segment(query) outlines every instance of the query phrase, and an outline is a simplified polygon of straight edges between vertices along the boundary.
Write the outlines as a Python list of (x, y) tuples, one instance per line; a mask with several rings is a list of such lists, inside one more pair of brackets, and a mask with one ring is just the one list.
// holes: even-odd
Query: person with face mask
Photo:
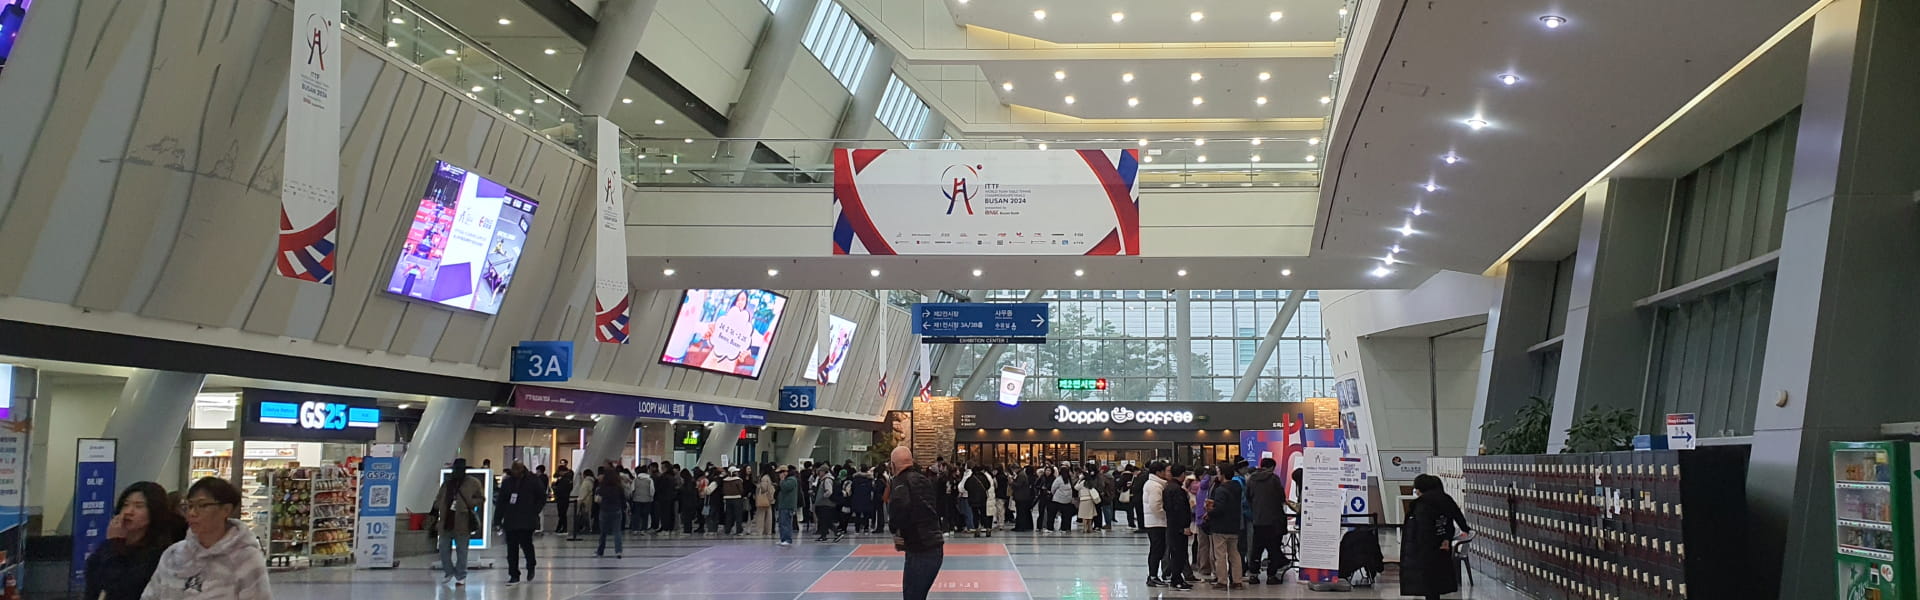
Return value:
[[(1453, 544), (1458, 533), (1464, 530), (1465, 520), (1457, 504), (1445, 491), (1440, 478), (1424, 474), (1415, 478), (1413, 485), (1418, 497), (1411, 504), (1403, 531), (1404, 540), (1401, 547), (1401, 594), (1435, 600), (1458, 589), (1458, 568), (1453, 553)], [(1458, 523), (1463, 529), (1456, 529)]]
[(127, 487), (119, 496), (114, 517), (109, 523), (105, 540), (87, 556), (85, 574), (86, 584), (84, 600), (138, 600), (158, 566), (162, 553), (186, 535), (186, 521), (167, 500), (167, 494), (161, 486), (152, 482), (139, 482)]

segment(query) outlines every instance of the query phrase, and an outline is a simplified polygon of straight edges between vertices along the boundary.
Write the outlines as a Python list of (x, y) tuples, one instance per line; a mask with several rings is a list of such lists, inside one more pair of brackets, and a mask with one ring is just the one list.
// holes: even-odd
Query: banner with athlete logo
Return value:
[(336, 265), (339, 198), (338, 188), (340, 157), (339, 147), (341, 78), (345, 55), (340, 49), (340, 0), (295, 0), (289, 73), (286, 127), (276, 268), (280, 276), (331, 285)]
[(595, 340), (604, 343), (625, 344), (629, 336), (630, 291), (627, 276), (627, 249), (624, 234), (624, 181), (620, 172), (619, 129), (606, 118), (596, 118), (596, 161), (598, 176), (596, 191), (597, 206), (595, 224), (595, 265), (596, 281), (594, 290)]
[(834, 255), (1140, 255), (1138, 186), (1139, 156), (1136, 150), (926, 150), (842, 149), (834, 151)]

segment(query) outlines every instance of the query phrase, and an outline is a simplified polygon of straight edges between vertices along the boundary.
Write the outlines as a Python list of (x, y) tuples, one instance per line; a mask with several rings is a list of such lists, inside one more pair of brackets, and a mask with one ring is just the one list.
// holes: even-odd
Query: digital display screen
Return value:
[(828, 384), (837, 383), (841, 368), (848, 355), (857, 324), (849, 320), (836, 316), (830, 316), (830, 334), (829, 353), (824, 362), (815, 346), (810, 359), (802, 374), (804, 379), (818, 381), (820, 370), (826, 370)]
[(691, 289), (685, 291), (660, 362), (720, 373), (758, 379), (761, 365), (771, 344), (787, 298), (771, 291), (744, 289)]
[(386, 291), (390, 293), (490, 315), (498, 313), (512, 278), (538, 206), (536, 202), (493, 181), (443, 161), (437, 161), (420, 200)]
[(0, 0), (0, 69), (5, 66), (17, 41), (18, 34), (24, 23), (27, 10), (32, 0)]

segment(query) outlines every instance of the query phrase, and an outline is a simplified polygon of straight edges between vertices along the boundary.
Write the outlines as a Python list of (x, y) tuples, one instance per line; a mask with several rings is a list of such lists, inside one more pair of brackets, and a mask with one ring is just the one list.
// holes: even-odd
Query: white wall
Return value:
[(1431, 376), (1427, 338), (1363, 338), (1358, 344), (1360, 362), (1374, 419), (1375, 447), (1383, 453), (1398, 451), (1432, 451), (1434, 428), (1429, 420), (1435, 395), (1430, 383), (1438, 380), (1439, 456), (1460, 456), (1468, 454), (1467, 439), (1476, 391), (1483, 332), (1476, 330), (1435, 340), (1433, 352), (1436, 377)]
[[(42, 514), (41, 534), (55, 534), (71, 508), (76, 458), (76, 440), (83, 437), (99, 437), (118, 402), (124, 381), (89, 379), (83, 382), (60, 383), (56, 374), (51, 382), (43, 370), (41, 389), (33, 410), (29, 472), (29, 511)], [(160, 482), (170, 491), (177, 488), (177, 483)], [(133, 482), (115, 482), (119, 488)]]

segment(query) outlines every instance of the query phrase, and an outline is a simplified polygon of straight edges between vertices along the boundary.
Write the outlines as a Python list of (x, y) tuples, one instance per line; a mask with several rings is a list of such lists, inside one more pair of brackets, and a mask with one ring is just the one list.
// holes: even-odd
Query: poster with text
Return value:
[(837, 255), (1140, 255), (1138, 176), (1138, 150), (919, 150), (841, 149), (834, 153), (834, 205), (833, 252)]
[(72, 517), (72, 546), (70, 580), (73, 587), (84, 586), (86, 558), (104, 541), (113, 514), (116, 491), (116, 439), (105, 439), (82, 438), (77, 440)]
[(599, 177), (596, 193), (597, 202), (595, 240), (594, 336), (597, 342), (625, 344), (629, 336), (630, 291), (627, 278), (627, 249), (625, 240), (624, 205), (625, 183), (620, 172), (619, 131), (614, 124), (603, 118), (596, 118), (596, 159)]
[(394, 545), (398, 475), (400, 459), (392, 457), (367, 457), (362, 461), (359, 504), (358, 529), (354, 548), (356, 569), (390, 568), (394, 566)]
[(1303, 491), (1301, 498), (1302, 514), (1299, 547), (1299, 561), (1303, 569), (1301, 575), (1304, 581), (1324, 581), (1321, 574), (1308, 571), (1339, 570), (1339, 544), (1342, 531), (1343, 496), (1340, 485), (1341, 471), (1341, 451), (1337, 448), (1306, 448), (1302, 457)]
[(336, 263), (337, 247), (341, 73), (344, 67), (344, 52), (340, 52), (340, 0), (295, 0), (288, 91), (276, 267), (279, 275), (310, 282), (332, 284)]

